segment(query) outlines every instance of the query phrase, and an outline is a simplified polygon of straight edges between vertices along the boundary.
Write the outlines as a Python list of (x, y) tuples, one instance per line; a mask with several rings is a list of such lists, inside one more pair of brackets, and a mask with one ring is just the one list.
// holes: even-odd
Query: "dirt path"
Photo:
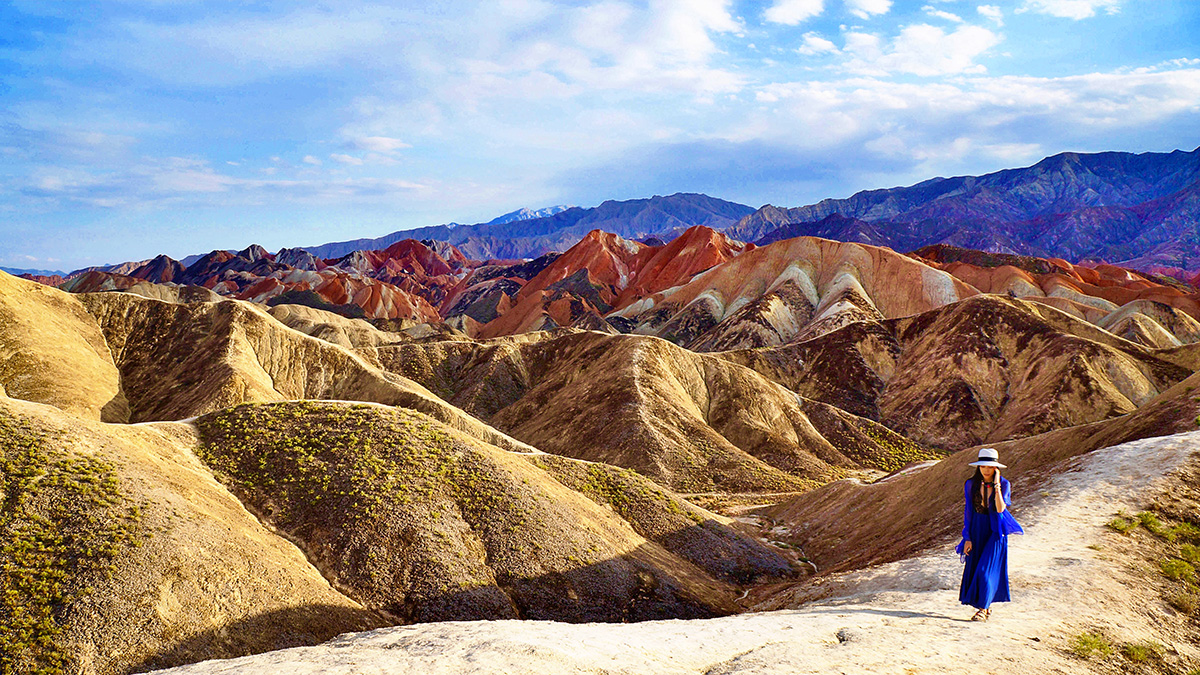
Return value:
[[(509, 621), (427, 624), (346, 636), (320, 646), (280, 651), (237, 660), (196, 664), (164, 673), (357, 673), (400, 674), (567, 673), (724, 675), (762, 673), (1092, 673), (1092, 665), (1065, 652), (1071, 637), (1087, 628), (1103, 625), (1123, 641), (1163, 639), (1153, 628), (1164, 611), (1130, 590), (1131, 577), (1105, 553), (1087, 547), (1108, 537), (1104, 525), (1120, 507), (1137, 511), (1137, 494), (1200, 450), (1200, 431), (1157, 439), (1148, 439), (1100, 450), (1077, 459), (1072, 469), (1052, 480), (1034, 503), (1012, 505), (1028, 535), (1010, 538), (1010, 577), (1014, 602), (998, 605), (988, 623), (967, 622), (971, 610), (956, 603), (961, 564), (948, 548), (904, 561), (835, 577), (802, 591), (810, 597), (824, 596), (796, 610), (769, 611), (703, 621), (665, 621), (623, 625)], [(1193, 644), (1167, 644), (1195, 665), (1200, 665), (1200, 650)]]

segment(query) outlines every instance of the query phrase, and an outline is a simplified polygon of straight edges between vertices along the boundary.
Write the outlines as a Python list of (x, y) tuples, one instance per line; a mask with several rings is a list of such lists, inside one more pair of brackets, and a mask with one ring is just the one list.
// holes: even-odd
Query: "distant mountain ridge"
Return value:
[(533, 210), (526, 208), (519, 209), (495, 218), (487, 223), (489, 225), (496, 225), (551, 216), (574, 207), (571, 205), (557, 205), (541, 209)]
[(16, 276), (27, 274), (35, 276), (66, 276), (66, 272), (58, 270), (30, 269), (0, 266), (0, 270)]
[[(1150, 271), (1200, 269), (1200, 157), (1199, 149), (1190, 152), (1152, 153), (1064, 153), (1047, 158), (1030, 167), (1004, 170), (986, 175), (931, 179), (911, 186), (859, 192), (847, 199), (830, 199), (794, 209), (766, 205), (741, 221), (726, 233), (740, 240), (759, 241), (781, 227), (790, 226), (789, 236), (826, 229), (824, 236), (908, 251), (939, 243), (994, 252), (1062, 258), (1074, 261), (1107, 261)], [(855, 221), (823, 222), (832, 215)]]
[(443, 241), (455, 246), (465, 255), (475, 260), (534, 258), (551, 251), (564, 251), (579, 242), (590, 231), (600, 229), (632, 240), (659, 234), (673, 235), (695, 225), (701, 225), (720, 230), (730, 227), (743, 217), (753, 212), (753, 208), (701, 194), (678, 193), (673, 195), (623, 201), (608, 200), (593, 208), (569, 207), (552, 214), (528, 219), (503, 220), (520, 212), (505, 215), (488, 223), (450, 227), (443, 225), (396, 232), (376, 239), (363, 239), (303, 248), (319, 258), (330, 259), (340, 257), (356, 250), (379, 250), (403, 239)]

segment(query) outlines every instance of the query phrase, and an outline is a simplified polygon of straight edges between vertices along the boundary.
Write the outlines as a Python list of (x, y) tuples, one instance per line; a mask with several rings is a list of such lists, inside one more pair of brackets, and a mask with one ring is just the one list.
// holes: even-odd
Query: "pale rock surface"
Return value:
[[(239, 659), (201, 663), (161, 672), (192, 675), (279, 673), (412, 674), (568, 673), (728, 675), (758, 673), (932, 673), (959, 672), (1092, 673), (1095, 664), (1066, 654), (1070, 636), (1100, 625), (1123, 641), (1159, 639), (1157, 610), (1131, 588), (1124, 568), (1089, 547), (1104, 536), (1103, 525), (1119, 507), (1134, 508), (1139, 494), (1200, 451), (1200, 431), (1137, 441), (1089, 453), (1046, 485), (1036, 503), (1012, 505), (1029, 534), (1010, 538), (1010, 575), (1015, 602), (997, 605), (989, 623), (967, 622), (970, 610), (956, 603), (961, 565), (947, 547), (908, 560), (833, 577), (806, 591), (824, 598), (795, 610), (761, 612), (705, 621), (665, 621), (636, 624), (569, 624), (509, 621), (426, 624), (345, 635), (321, 646), (278, 651)], [(1187, 660), (1200, 656), (1196, 644), (1167, 644)]]

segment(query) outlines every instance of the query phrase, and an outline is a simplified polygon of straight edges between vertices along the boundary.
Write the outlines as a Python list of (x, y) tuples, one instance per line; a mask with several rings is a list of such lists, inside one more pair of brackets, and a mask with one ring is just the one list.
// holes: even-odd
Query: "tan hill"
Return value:
[[(363, 404), (291, 402), (239, 406), (201, 417), (197, 422), (203, 442), (199, 454), (262, 519), (302, 545), (316, 565), (346, 594), (398, 621), (499, 618), (618, 621), (725, 614), (736, 611), (734, 582), (793, 574), (784, 558), (639, 477), (605, 467), (571, 466), (572, 460), (508, 452), (451, 429), (418, 412)], [(619, 506), (637, 500), (647, 507), (632, 512), (603, 507), (600, 501)], [(575, 475), (579, 480), (560, 483), (553, 475)], [(670, 552), (654, 540), (678, 545), (679, 553)]]
[(1200, 297), (1195, 288), (1175, 279), (1103, 264), (1092, 267), (1073, 265), (1063, 260), (991, 253), (936, 244), (908, 254), (946, 271), (986, 293), (1004, 294), (1046, 304), (1102, 327), (1117, 335), (1153, 348), (1171, 347), (1200, 341)]
[(286, 327), (257, 305), (238, 301), (180, 304), (157, 301), (125, 293), (100, 293), (77, 296), (99, 322), (116, 359), (134, 421), (185, 419), (240, 403), (306, 399), (326, 399), (367, 401), (404, 406), (427, 413), (445, 423), (501, 447), (522, 450), (529, 448), (449, 405), (411, 380), (377, 369), (353, 352)]
[[(367, 404), (299, 402), (239, 406), (201, 417), (196, 424), (108, 425), (80, 420), (49, 406), (0, 398), (0, 471), (9, 501), (1, 516), (0, 579), (0, 668), (5, 672), (90, 672), (107, 675), (320, 642), (346, 631), (418, 620), (514, 617), (617, 621), (732, 613), (741, 585), (794, 575), (786, 558), (730, 528), (726, 520), (688, 504), (628, 471), (542, 455), (500, 450), (414, 411)], [(209, 467), (234, 491), (221, 487)]]
[(327, 311), (301, 305), (281, 304), (270, 308), (268, 313), (279, 322), (295, 330), (330, 343), (351, 349), (361, 347), (373, 347), (411, 340), (411, 335), (380, 330), (366, 320), (346, 317)]
[[(832, 572), (899, 560), (943, 540), (947, 540), (962, 527), (962, 484), (970, 475), (967, 464), (974, 459), (978, 448), (967, 448), (925, 468), (869, 485), (850, 480), (838, 481), (768, 509), (765, 514), (792, 531), (790, 541), (801, 547), (822, 572)], [(1063, 470), (1070, 459), (1097, 449), (1135, 440), (1196, 430), (1200, 424), (1200, 373), (1196, 373), (1127, 415), (1032, 436), (988, 445), (997, 448), (1007, 468), (1002, 473), (1014, 481), (1013, 503), (1027, 501), (1047, 478)]]
[(661, 339), (636, 336), (612, 336), (591, 332), (535, 333), (485, 342), (438, 342), (396, 345), (361, 351), (387, 369), (417, 381), (455, 405), (519, 439), (551, 453), (630, 468), (674, 490), (751, 492), (805, 489), (844, 470), (868, 467), (892, 470), (911, 460), (932, 455), (883, 427), (821, 403), (805, 400), (753, 371), (710, 356), (695, 354)]
[(0, 272), (0, 387), (10, 397), (49, 404), (90, 418), (111, 421), (128, 421), (129, 409), (121, 389), (118, 372), (101, 331), (78, 298), (58, 290)]
[[(587, 672), (734, 675), (848, 673), (891, 675), (898, 673), (1006, 673), (1091, 675), (1110, 672), (1187, 673), (1200, 658), (1200, 625), (1188, 614), (1189, 582), (1168, 580), (1159, 570), (1167, 558), (1180, 566), (1195, 544), (1200, 504), (1200, 459), (1194, 453), (1200, 432), (1121, 444), (1089, 454), (1014, 504), (1027, 535), (1011, 538), (1008, 560), (1012, 602), (997, 604), (986, 626), (966, 620), (972, 610), (958, 605), (956, 593), (963, 570), (947, 539), (917, 556), (868, 569), (819, 577), (816, 583), (795, 586), (759, 605), (760, 611), (716, 619), (625, 624), (562, 624), (539, 622), (440, 623), (342, 636), (320, 647), (288, 650), (233, 661), (202, 663), (170, 671), (171, 675), (272, 675), (279, 672), (319, 672), (332, 675), (427, 673), (431, 654), (437, 654), (435, 669), (458, 675), (497, 675), (517, 672), (562, 675)], [(1156, 530), (1164, 536), (1177, 528), (1173, 543), (1141, 526), (1124, 535), (1105, 526), (1120, 509), (1157, 513)], [(1080, 636), (1109, 651), (1089, 654), (1078, 648)]]
[(194, 429), (181, 424), (109, 425), (86, 421), (48, 406), (0, 398), (0, 480), (5, 485), (6, 506), (0, 516), (0, 653), (0, 673), (81, 672), (109, 675), (320, 642), (343, 632), (385, 625), (381, 618), (336, 591), (292, 544), (268, 530), (217, 482), (193, 453), (198, 441)]
[(1001, 296), (981, 295), (913, 317), (852, 325), (812, 340), (779, 348), (726, 352), (719, 356), (747, 366), (805, 396), (875, 420), (919, 443), (953, 449), (985, 442), (996, 442), (1128, 414), (1190, 375), (1195, 368), (1171, 356), (1125, 340), (1046, 305)]

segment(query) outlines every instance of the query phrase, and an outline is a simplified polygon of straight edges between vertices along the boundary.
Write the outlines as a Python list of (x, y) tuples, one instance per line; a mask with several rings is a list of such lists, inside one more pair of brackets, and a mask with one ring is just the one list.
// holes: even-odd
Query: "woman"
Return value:
[(998, 462), (998, 452), (991, 447), (979, 450), (978, 461), (969, 464), (976, 467), (975, 475), (964, 485), (965, 506), (962, 539), (956, 548), (965, 563), (960, 592), (960, 603), (975, 607), (977, 611), (971, 620), (986, 621), (990, 615), (990, 605), (994, 602), (1006, 602), (1010, 600), (1007, 570), (1007, 534), (1023, 534), (1022, 528), (1008, 511), (1011, 491), (1009, 481), (1000, 476), (1000, 469), (1008, 467)]

